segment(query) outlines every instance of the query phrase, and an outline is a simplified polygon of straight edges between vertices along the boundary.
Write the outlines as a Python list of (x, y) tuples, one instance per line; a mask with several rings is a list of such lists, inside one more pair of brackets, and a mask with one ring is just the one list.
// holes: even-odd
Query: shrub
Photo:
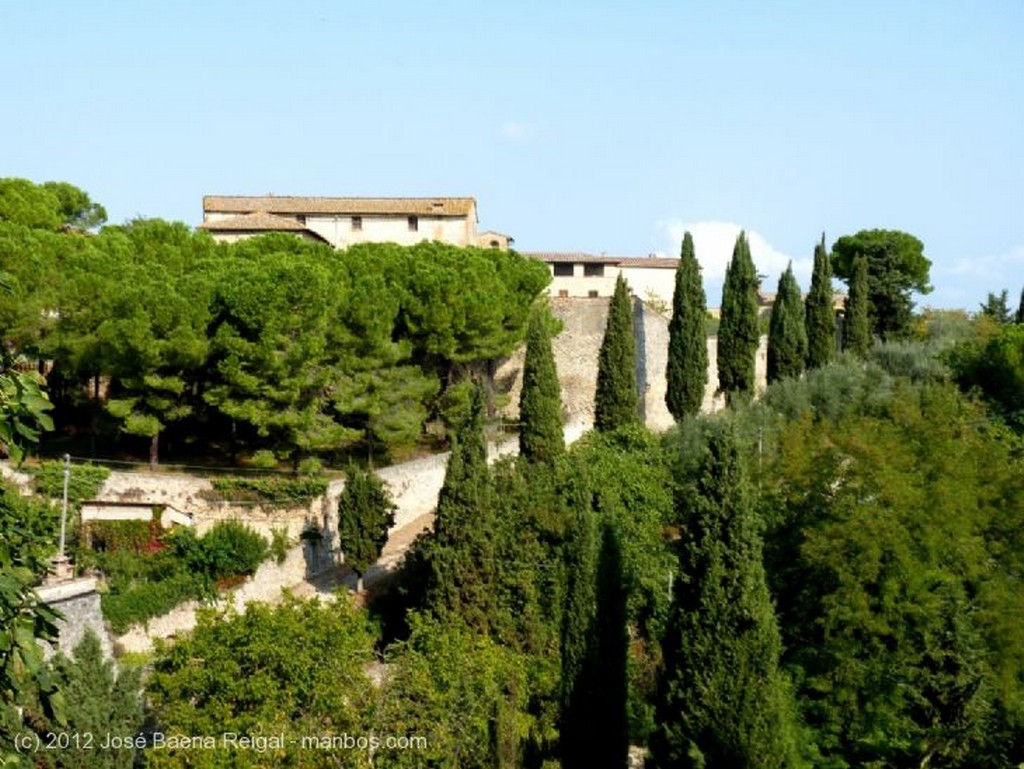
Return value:
[(201, 538), (196, 538), (193, 532), (183, 533), (174, 538), (174, 548), (188, 570), (201, 575), (212, 581), (235, 576), (252, 574), (268, 555), (269, 547), (265, 538), (247, 526), (237, 521), (222, 521), (217, 523)]
[(268, 449), (261, 449), (254, 453), (250, 460), (250, 465), (255, 468), (266, 469), (273, 469), (277, 467), (278, 460), (274, 452)]
[[(68, 486), (68, 501), (76, 506), (83, 500), (95, 499), (101, 487), (110, 474), (110, 470), (104, 467), (84, 464), (72, 464)], [(45, 461), (33, 473), (33, 485), (36, 493), (56, 499), (63, 498), (64, 466), (63, 461)]]
[(202, 594), (201, 587), (192, 574), (180, 573), (159, 581), (146, 581), (132, 582), (122, 590), (113, 590), (109, 593), (101, 596), (101, 604), (104, 616), (115, 633), (120, 634), (128, 630), (133, 624), (146, 622), (151, 618), (167, 613), (185, 601), (198, 597)]
[(276, 564), (279, 565), (283, 564), (287, 556), (287, 550), (291, 542), (285, 527), (275, 527), (271, 533), (270, 553), (274, 558)]
[(211, 479), (213, 491), (205, 496), (221, 500), (244, 501), (253, 501), (265, 504), (284, 506), (307, 503), (313, 499), (324, 494), (327, 489), (327, 482), (324, 478), (269, 475), (251, 478), (231, 476)]

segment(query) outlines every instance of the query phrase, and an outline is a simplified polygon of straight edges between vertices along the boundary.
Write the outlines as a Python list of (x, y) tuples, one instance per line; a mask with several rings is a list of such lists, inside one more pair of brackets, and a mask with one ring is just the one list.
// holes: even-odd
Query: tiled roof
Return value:
[(646, 268), (669, 269), (675, 270), (678, 267), (679, 259), (675, 257), (668, 257), (649, 256), (645, 257), (623, 257), (619, 259), (620, 266), (624, 268)]
[(615, 257), (611, 257), (594, 255), (578, 252), (527, 252), (522, 255), (549, 263), (585, 263), (608, 264), (618, 264), (621, 260)]
[(277, 216), (263, 212), (257, 212), (213, 221), (205, 222), (199, 225), (200, 229), (219, 231), (304, 231), (307, 227), (293, 219)]
[(204, 213), (243, 213), (264, 212), (274, 214), (301, 214), (314, 215), (321, 214), (362, 215), (385, 214), (406, 215), (465, 216), (474, 212), (476, 203), (473, 197), (400, 198), (318, 197), (268, 196), (224, 196), (208, 195), (203, 198)]

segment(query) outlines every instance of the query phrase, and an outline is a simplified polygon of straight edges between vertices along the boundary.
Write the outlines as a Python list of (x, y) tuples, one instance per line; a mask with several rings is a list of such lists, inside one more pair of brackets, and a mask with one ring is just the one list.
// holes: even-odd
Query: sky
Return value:
[(0, 9), (0, 176), (72, 182), (105, 206), (112, 224), (141, 216), (200, 223), (203, 195), (475, 196), (481, 227), (509, 233), (520, 251), (577, 251), (613, 255), (677, 254), (684, 230), (693, 232), (710, 304), (716, 305), (736, 232), (747, 230), (755, 263), (771, 290), (789, 260), (806, 291), (814, 243), (873, 228), (905, 230), (923, 241), (935, 291), (919, 299), (920, 306), (976, 308), (989, 291), (1009, 290), (1013, 308), (1024, 284), (1024, 46), (1024, 2), (1018, 0), (859, 2), (558, 1), (345, 3), (336, 0), (242, 1), (2, 0)]

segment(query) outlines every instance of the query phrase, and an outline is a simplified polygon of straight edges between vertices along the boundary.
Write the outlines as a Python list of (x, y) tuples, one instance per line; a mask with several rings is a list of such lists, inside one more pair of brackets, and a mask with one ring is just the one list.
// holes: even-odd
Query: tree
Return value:
[(626, 719), (627, 677), (626, 593), (623, 585), (621, 551), (614, 527), (609, 521), (602, 522), (597, 511), (583, 508), (579, 511), (569, 547), (568, 580), (562, 639), (562, 675), (560, 749), (562, 768), (573, 769), (597, 766), (625, 767), (629, 744)]
[(807, 368), (812, 369), (826, 365), (834, 359), (836, 354), (836, 331), (834, 301), (831, 280), (832, 270), (825, 244), (825, 236), (823, 232), (820, 243), (815, 246), (814, 263), (810, 287), (805, 304), (805, 317), (807, 341)]
[(855, 262), (847, 298), (845, 304), (845, 314), (843, 328), (843, 349), (863, 359), (871, 345), (870, 302), (868, 291), (868, 263), (865, 257), (859, 257)]
[[(218, 739), (203, 750), (180, 743), (147, 752), (147, 765), (162, 769), (185, 765), (209, 768), (228, 766), (250, 769), (269, 766), (337, 767), (337, 746), (333, 751), (318, 743), (304, 743), (304, 738), (364, 734), (376, 696), (365, 670), (375, 659), (373, 630), (365, 614), (343, 596), (328, 604), (287, 596), (279, 606), (249, 604), (244, 614), (200, 610), (196, 630), (158, 653), (145, 690), (161, 732), (169, 738), (230, 734), (261, 736), (286, 735), (281, 744), (265, 741), (263, 751)], [(346, 766), (363, 769), (370, 765), (369, 750), (345, 750)]]
[(599, 352), (597, 382), (595, 398), (595, 425), (598, 430), (607, 431), (637, 421), (638, 394), (637, 390), (634, 331), (629, 290), (624, 278), (620, 273), (610, 304), (603, 341)]
[(58, 212), (63, 225), (67, 228), (77, 230), (93, 230), (103, 225), (107, 220), (107, 212), (103, 206), (92, 201), (86, 192), (66, 182), (51, 182), (43, 183), (42, 188), (55, 196), (59, 205)]
[(800, 290), (792, 271), (791, 262), (780, 279), (770, 318), (767, 355), (767, 381), (770, 383), (786, 377), (794, 378), (800, 376), (804, 369), (808, 343), (805, 324), (804, 311)]
[(476, 630), (486, 631), (495, 615), (494, 574), (496, 567), (493, 486), (488, 466), (483, 427), (484, 392), (479, 382), (474, 389), (469, 415), (457, 431), (449, 457), (443, 484), (439, 493), (433, 535), (427, 549), (429, 573), (426, 603), (431, 612), (440, 618), (456, 616)]
[(851, 285), (855, 277), (855, 261), (859, 256), (867, 260), (868, 285), (869, 331), (884, 341), (906, 337), (910, 332), (912, 306), (911, 292), (926, 294), (932, 290), (929, 280), (931, 262), (923, 254), (924, 247), (921, 241), (907, 233), (891, 230), (863, 230), (854, 235), (840, 237), (833, 246), (831, 261), (834, 273)]
[(561, 391), (551, 344), (549, 328), (550, 320), (549, 313), (546, 309), (533, 311), (529, 322), (519, 408), (521, 425), (519, 439), (520, 453), (528, 462), (549, 464), (557, 457), (564, 453), (564, 439), (561, 415)]
[(981, 314), (992, 319), (997, 323), (1002, 324), (1010, 323), (1012, 316), (1008, 306), (1008, 292), (1005, 288), (999, 295), (989, 292), (986, 301), (980, 305)]
[(754, 393), (755, 381), (755, 359), (759, 341), (757, 294), (759, 282), (751, 257), (745, 233), (741, 232), (737, 238), (731, 260), (726, 270), (717, 342), (718, 390), (726, 396), (728, 402), (732, 403), (739, 399), (750, 397)]
[(396, 506), (385, 484), (375, 474), (352, 465), (347, 472), (345, 486), (338, 500), (339, 532), (340, 546), (344, 554), (345, 561), (357, 574), (357, 592), (361, 592), (363, 575), (378, 558), (382, 548), (387, 541), (390, 529), (394, 525)]
[(708, 377), (707, 337), (705, 332), (706, 298), (701, 279), (701, 270), (696, 258), (691, 234), (686, 232), (683, 239), (679, 264), (676, 271), (673, 298), (673, 311), (669, 326), (669, 344), (666, 374), (666, 405), (676, 421), (681, 421), (685, 415), (694, 415), (700, 412)]
[(1024, 289), (1022, 289), (1017, 309), (1015, 313), (1013, 322), (1017, 324), (1024, 324)]
[(694, 471), (680, 479), (683, 483), (678, 500), (681, 535), (679, 550), (681, 575), (676, 581), (673, 614), (664, 646), (665, 666), (658, 702), (658, 728), (650, 744), (655, 767), (788, 767), (797, 765), (795, 726), (788, 686), (778, 667), (781, 646), (776, 617), (765, 579), (759, 524), (750, 499), (746, 477), (734, 431), (726, 423), (709, 423), (709, 435), (696, 460)]
[(33, 755), (37, 767), (58, 769), (131, 769), (137, 759), (136, 751), (129, 749), (100, 749), (107, 736), (133, 737), (143, 724), (141, 669), (122, 666), (117, 670), (112, 659), (105, 659), (99, 639), (91, 627), (69, 657), (60, 652), (51, 663), (52, 674), (66, 704), (67, 722), (61, 725), (34, 707), (27, 707), (25, 719), (45, 744), (54, 734), (77, 734), (81, 741), (64, 750), (44, 750)]

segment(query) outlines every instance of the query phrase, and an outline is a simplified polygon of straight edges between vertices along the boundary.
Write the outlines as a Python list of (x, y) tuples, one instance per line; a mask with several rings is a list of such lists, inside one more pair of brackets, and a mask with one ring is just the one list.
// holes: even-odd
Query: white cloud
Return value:
[[(665, 250), (673, 255), (678, 254), (684, 233), (689, 230), (693, 238), (696, 256), (701, 265), (705, 282), (714, 286), (720, 286), (724, 279), (726, 268), (731, 258), (736, 239), (742, 228), (739, 224), (721, 221), (687, 222), (677, 219), (658, 222), (658, 228), (672, 245)], [(774, 291), (778, 278), (791, 260), (798, 281), (805, 292), (808, 288), (813, 265), (813, 257), (795, 259), (772, 246), (765, 237), (756, 231), (746, 230), (752, 258), (758, 273), (766, 276), (763, 285), (765, 290)]]
[[(967, 276), (971, 278), (998, 281), (1012, 275), (1014, 279), (1019, 280), (1019, 276), (1024, 270), (1024, 246), (1017, 246), (1004, 253), (984, 256), (961, 259), (953, 263), (951, 267), (945, 269), (937, 268), (934, 272), (956, 276)], [(998, 286), (992, 285), (989, 290), (998, 290), (1005, 286)]]
[(534, 135), (535, 131), (533, 125), (518, 121), (510, 120), (504, 122), (499, 129), (499, 136), (503, 139), (513, 142), (520, 142), (528, 140)]

